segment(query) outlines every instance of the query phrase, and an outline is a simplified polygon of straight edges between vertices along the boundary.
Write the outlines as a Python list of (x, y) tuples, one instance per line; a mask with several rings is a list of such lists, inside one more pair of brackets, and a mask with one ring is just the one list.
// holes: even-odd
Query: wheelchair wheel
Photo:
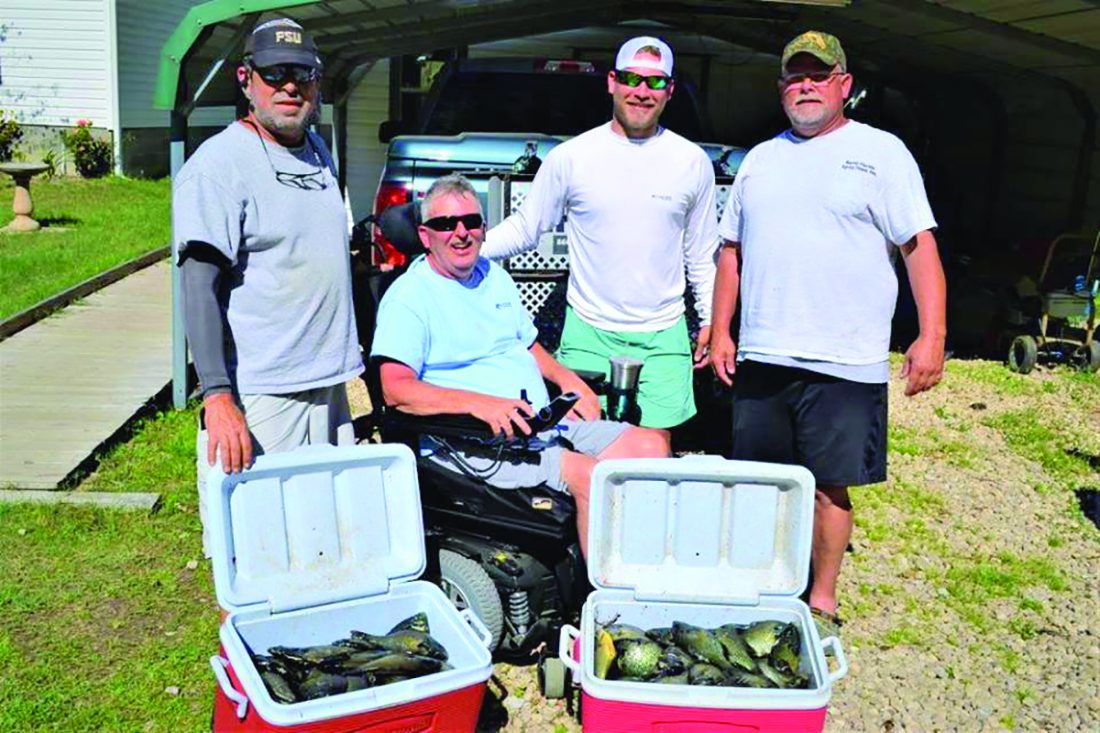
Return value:
[(544, 656), (539, 662), (537, 671), (539, 688), (544, 698), (549, 699), (562, 699), (566, 697), (569, 681), (569, 675), (568, 670), (560, 658), (551, 656)]
[(1095, 372), (1100, 370), (1100, 341), (1093, 340), (1081, 346), (1076, 349), (1073, 355), (1073, 359), (1074, 363), (1079, 370), (1085, 372)]
[(1038, 346), (1035, 338), (1029, 335), (1022, 335), (1015, 338), (1010, 346), (1007, 358), (1007, 364), (1010, 370), (1022, 374), (1027, 374), (1033, 369), (1038, 360)]
[(494, 651), (500, 643), (503, 623), (503, 613), (500, 598), (495, 585), (481, 566), (476, 562), (450, 550), (440, 549), (439, 556), (442, 589), (453, 604), (460, 610), (470, 608), (484, 624), (492, 636), (490, 651)]

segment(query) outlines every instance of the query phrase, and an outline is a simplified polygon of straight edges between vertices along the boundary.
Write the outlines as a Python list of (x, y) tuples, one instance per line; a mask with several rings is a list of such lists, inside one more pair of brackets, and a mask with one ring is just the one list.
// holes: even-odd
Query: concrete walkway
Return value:
[(169, 261), (162, 261), (115, 283), (0, 342), (0, 489), (54, 489), (171, 380), (171, 298)]

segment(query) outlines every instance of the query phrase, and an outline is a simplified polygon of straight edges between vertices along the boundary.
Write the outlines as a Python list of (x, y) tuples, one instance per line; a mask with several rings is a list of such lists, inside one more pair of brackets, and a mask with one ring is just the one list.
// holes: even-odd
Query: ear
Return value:
[(251, 74), (250, 70), (244, 65), (239, 65), (236, 71), (236, 75), (238, 84), (242, 90), (246, 89), (250, 84)]
[(671, 99), (672, 96), (675, 89), (675, 80), (670, 80), (667, 90), (667, 99)]
[(844, 79), (842, 81), (842, 95), (845, 100), (849, 97), (853, 84), (853, 78), (851, 74), (845, 73)]
[(607, 89), (609, 94), (614, 94), (616, 81), (614, 70), (608, 72), (607, 85)]
[(420, 240), (426, 250), (430, 250), (430, 242), (428, 232), (428, 230), (425, 226), (421, 225), (417, 228)]

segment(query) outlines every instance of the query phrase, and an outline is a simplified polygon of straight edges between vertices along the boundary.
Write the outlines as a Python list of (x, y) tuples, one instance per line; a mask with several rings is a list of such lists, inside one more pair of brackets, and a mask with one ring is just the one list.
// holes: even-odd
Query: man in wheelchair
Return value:
[[(537, 332), (510, 276), (498, 265), (480, 256), (485, 227), (479, 200), (469, 180), (456, 174), (436, 180), (423, 198), (419, 236), (426, 250), (388, 290), (380, 303), (371, 356), (378, 361), (382, 392), (387, 405), (413, 415), (471, 415), (488, 426), (484, 439), (466, 438), (457, 443), (441, 438), (425, 439), (433, 460), (453, 471), (480, 478), (496, 488), (509, 489), (545, 485), (573, 496), (582, 552), (586, 553), (589, 482), (594, 465), (603, 458), (668, 457), (670, 450), (663, 432), (600, 419), (600, 406), (596, 394), (576, 373), (560, 364), (536, 340)], [(530, 423), (551, 403), (544, 379), (576, 398), (562, 422), (534, 434)]]

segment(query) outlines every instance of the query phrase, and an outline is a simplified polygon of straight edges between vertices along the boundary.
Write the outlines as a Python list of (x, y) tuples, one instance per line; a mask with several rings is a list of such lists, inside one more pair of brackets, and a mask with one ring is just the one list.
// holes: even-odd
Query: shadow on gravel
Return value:
[(1100, 490), (1092, 488), (1083, 487), (1075, 490), (1075, 494), (1083, 514), (1100, 530)]
[(502, 702), (511, 695), (498, 677), (494, 674), (490, 678), (487, 690), (482, 705), (477, 726), (477, 733), (495, 733), (505, 727), (509, 719), (508, 712)]

